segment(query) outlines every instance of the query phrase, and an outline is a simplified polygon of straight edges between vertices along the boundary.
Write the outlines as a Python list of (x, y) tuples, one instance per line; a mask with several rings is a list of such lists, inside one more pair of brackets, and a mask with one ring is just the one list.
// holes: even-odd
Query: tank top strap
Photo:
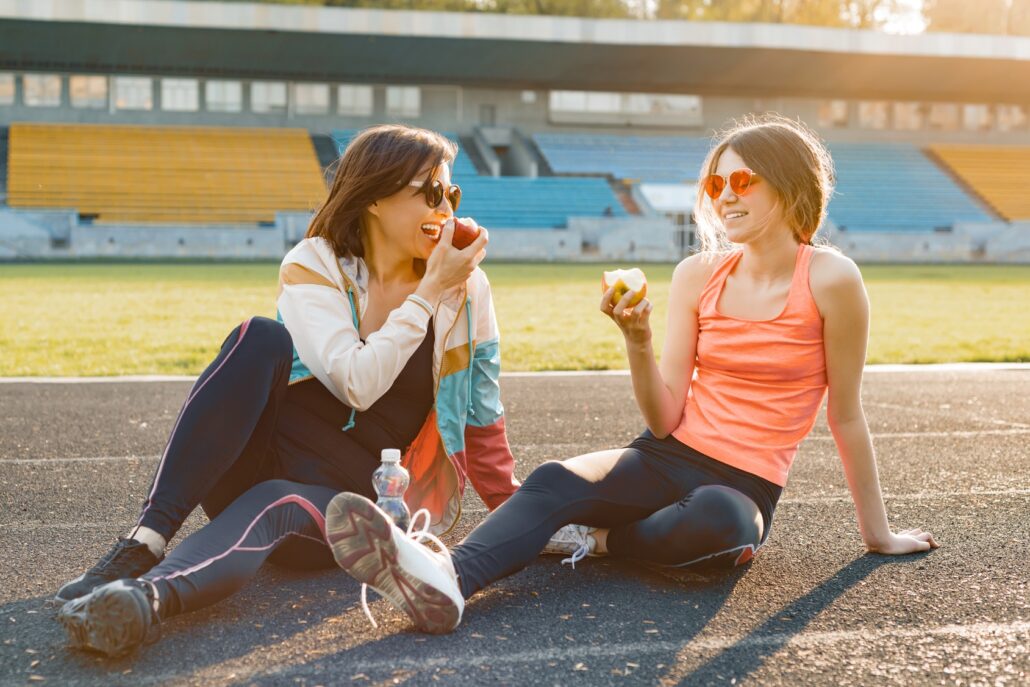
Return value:
[(814, 307), (814, 299), (811, 292), (809, 276), (812, 258), (816, 249), (810, 244), (799, 244), (792, 281), (787, 309), (798, 307)]
[(727, 277), (739, 260), (743, 252), (737, 249), (722, 257), (716, 265), (705, 284), (699, 297), (698, 306), (699, 316), (709, 310), (714, 311), (720, 294)]

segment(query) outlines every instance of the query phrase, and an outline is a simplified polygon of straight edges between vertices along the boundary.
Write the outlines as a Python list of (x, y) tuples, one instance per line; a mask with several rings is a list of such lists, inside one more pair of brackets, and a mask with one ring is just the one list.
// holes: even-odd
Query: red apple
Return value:
[(467, 224), (454, 217), (454, 232), (452, 240), (452, 245), (459, 250), (468, 247), (479, 235), (480, 231), (480, 227)]

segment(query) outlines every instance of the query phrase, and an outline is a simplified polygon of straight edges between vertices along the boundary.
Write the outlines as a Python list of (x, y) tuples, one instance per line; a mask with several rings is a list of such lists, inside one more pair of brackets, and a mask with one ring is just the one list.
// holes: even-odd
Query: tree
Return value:
[(925, 0), (923, 12), (926, 19), (928, 31), (995, 34), (1003, 34), (1007, 32), (1007, 23), (1010, 1), (1006, 0), (979, 0), (972, 2), (965, 0)]

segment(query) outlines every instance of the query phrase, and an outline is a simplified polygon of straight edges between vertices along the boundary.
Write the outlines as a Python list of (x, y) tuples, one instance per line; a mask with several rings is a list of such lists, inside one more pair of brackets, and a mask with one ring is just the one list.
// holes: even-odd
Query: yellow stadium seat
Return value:
[(276, 211), (310, 211), (321, 205), (327, 193), (316, 154), (307, 131), (300, 129), (132, 126), (18, 123), (10, 126), (8, 204), (14, 208), (70, 208), (99, 222), (219, 224), (273, 222)]
[(928, 148), (995, 210), (1007, 220), (1030, 220), (1030, 195), (1026, 190), (1030, 184), (1030, 146), (933, 145)]

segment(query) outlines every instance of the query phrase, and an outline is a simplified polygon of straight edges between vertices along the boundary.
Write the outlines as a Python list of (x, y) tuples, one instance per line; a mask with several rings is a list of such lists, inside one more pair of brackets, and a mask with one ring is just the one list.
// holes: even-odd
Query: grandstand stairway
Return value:
[(334, 170), (330, 168), (339, 158), (339, 152), (335, 141), (331, 135), (321, 134), (311, 134), (311, 140), (320, 166), (326, 176), (327, 183), (331, 182)]
[(8, 205), (23, 208), (74, 208), (82, 218), (107, 223), (261, 224), (274, 222), (277, 211), (310, 211), (321, 203), (326, 193), (315, 151), (307, 130), (281, 129), (42, 124), (15, 124), (10, 127)]
[(489, 175), (488, 165), (479, 153), (474, 143), (472, 136), (461, 136), (458, 141), (460, 150), (460, 154), (464, 154), (475, 169), (477, 175)]

